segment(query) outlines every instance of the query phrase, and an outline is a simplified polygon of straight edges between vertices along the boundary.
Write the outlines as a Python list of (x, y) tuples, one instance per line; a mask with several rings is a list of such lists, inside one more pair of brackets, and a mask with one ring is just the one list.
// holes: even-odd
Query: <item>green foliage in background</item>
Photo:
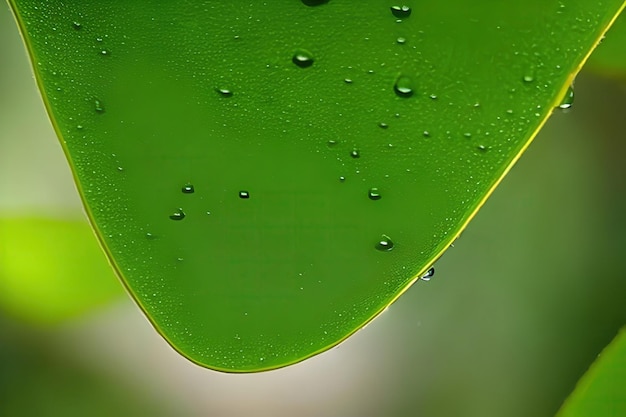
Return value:
[(40, 85), (98, 235), (126, 285), (157, 328), (178, 351), (201, 365), (228, 371), (254, 371), (284, 366), (333, 346), (377, 315), (431, 265), (451, 243), (562, 98), (587, 55), (623, 4), (617, 0), (600, 6), (582, 1), (473, 6), (468, 12), (463, 2), (395, 9), (382, 0), (357, 9), (351, 3), (338, 1), (316, 4), (244, 4), (233, 11), (231, 3), (198, 3), (183, 11), (174, 5), (150, 7), (142, 2), (69, 5), (58, 2), (11, 1), (26, 39)]
[(615, 339), (602, 353), (578, 384), (575, 390), (556, 417), (614, 416), (614, 417), (626, 415), (626, 328), (619, 333)]

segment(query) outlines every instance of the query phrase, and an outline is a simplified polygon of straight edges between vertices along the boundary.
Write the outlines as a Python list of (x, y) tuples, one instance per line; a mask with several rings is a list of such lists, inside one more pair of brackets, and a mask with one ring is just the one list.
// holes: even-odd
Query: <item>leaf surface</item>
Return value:
[(194, 2), (108, 1), (81, 2), (10, 0), (25, 38), (48, 109), (63, 144), (93, 224), (121, 278), (152, 323), (176, 350), (203, 367), (235, 372), (272, 369), (297, 362), (336, 345), (378, 315), (432, 265), (457, 236), (560, 101), (589, 52), (624, 5), (621, 0), (609, 0), (600, 4), (584, 0), (508, 2), (411, 2), (407, 8), (380, 0), (358, 3), (346, 0), (262, 2), (198, 1)]

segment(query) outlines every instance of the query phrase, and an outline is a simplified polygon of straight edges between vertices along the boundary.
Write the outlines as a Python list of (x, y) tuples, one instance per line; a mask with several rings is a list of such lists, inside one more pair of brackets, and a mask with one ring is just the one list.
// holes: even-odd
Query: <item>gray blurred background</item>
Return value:
[[(437, 275), (428, 283), (418, 283), (377, 320), (335, 349), (297, 365), (265, 374), (231, 375), (200, 369), (179, 356), (160, 338), (129, 299), (123, 298), (80, 318), (54, 326), (33, 326), (0, 311), (0, 416), (329, 416), (347, 417), (390, 416), (481, 416), (552, 416), (590, 364), (626, 321), (626, 163), (625, 127), (626, 91), (623, 84), (582, 72), (576, 82), (576, 101), (570, 112), (556, 114), (460, 238), (436, 265)], [(17, 29), (5, 3), (0, 2), (0, 213), (19, 213), (57, 218), (84, 218), (68, 167), (41, 102)]]

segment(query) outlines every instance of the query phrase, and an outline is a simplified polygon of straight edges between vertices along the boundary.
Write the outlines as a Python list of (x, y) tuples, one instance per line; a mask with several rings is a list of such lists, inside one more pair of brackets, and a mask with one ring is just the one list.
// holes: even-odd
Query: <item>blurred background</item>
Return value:
[[(0, 3), (0, 416), (336, 416), (340, 417), (397, 416), (552, 416), (597, 355), (626, 322), (626, 118), (626, 83), (582, 71), (576, 81), (576, 100), (569, 112), (557, 112), (454, 246), (436, 265), (437, 274), (430, 282), (418, 282), (380, 317), (337, 348), (294, 366), (263, 374), (229, 375), (200, 368), (184, 360), (165, 343), (122, 290), (95, 244), (85, 245), (90, 235), (71, 174), (41, 102), (21, 40), (6, 4)], [(32, 257), (21, 262), (33, 267), (25, 272), (14, 265), (16, 249)], [(83, 241), (63, 243), (76, 235)], [(84, 305), (73, 305), (78, 297), (86, 300)]]

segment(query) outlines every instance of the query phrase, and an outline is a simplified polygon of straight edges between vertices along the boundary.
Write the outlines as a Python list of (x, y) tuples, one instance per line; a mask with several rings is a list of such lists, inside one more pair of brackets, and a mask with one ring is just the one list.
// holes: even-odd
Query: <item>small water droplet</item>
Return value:
[(380, 251), (389, 251), (393, 249), (394, 245), (394, 244), (391, 239), (387, 236), (383, 234), (380, 240), (376, 245), (375, 248)]
[(242, 199), (249, 199), (250, 196), (248, 191), (240, 191), (239, 193), (239, 197)]
[(231, 97), (233, 96), (233, 92), (231, 90), (223, 88), (217, 88), (216, 91), (218, 93), (223, 97)]
[(357, 159), (355, 158), (360, 158), (360, 151), (357, 149), (355, 149), (351, 151), (350, 154), (351, 157)]
[(184, 219), (185, 218), (185, 214), (182, 208), (179, 208), (179, 209), (168, 217), (172, 220), (179, 221)]
[(344, 182), (346, 178), (344, 176), (340, 176), (339, 179), (340, 182)]
[(405, 75), (400, 75), (396, 80), (394, 86), (394, 90), (397, 96), (404, 98), (407, 98), (412, 96), (414, 92), (411, 78)]
[(429, 131), (424, 131), (423, 134), (424, 137), (430, 137), (431, 135)]
[(348, 78), (345, 78), (344, 81), (346, 84), (352, 84), (353, 82), (353, 80)]
[(376, 200), (380, 200), (382, 196), (381, 195), (378, 188), (374, 187), (368, 191), (368, 195), (369, 199), (376, 201)]
[(574, 99), (574, 90), (572, 86), (568, 87), (567, 91), (563, 99), (559, 105), (558, 107), (561, 109), (568, 109), (573, 105)]
[(102, 102), (98, 99), (95, 99), (94, 102), (95, 110), (96, 112), (101, 114), (105, 112), (105, 109)]
[(470, 137), (471, 139), (472, 135), (470, 132), (465, 132), (463, 135), (464, 137), (469, 139)]
[(398, 37), (396, 41), (398, 44), (403, 45), (407, 42), (406, 38), (402, 37)]
[(333, 147), (337, 145), (338, 143), (338, 141), (336, 140), (330, 140), (327, 142), (327, 146), (332, 148)]
[(489, 148), (487, 146), (483, 145), (479, 145), (478, 144), (477, 149), (482, 152), (486, 152)]
[(181, 188), (181, 191), (186, 194), (191, 194), (195, 192), (194, 186), (191, 184), (187, 184)]
[(534, 81), (534, 77), (532, 75), (526, 74), (528, 75), (524, 75), (523, 80), (526, 83), (530, 83)]
[(84, 126), (82, 125), (77, 125), (77, 129), (80, 130), (84, 129)]
[(157, 239), (155, 238), (157, 237), (153, 234), (149, 232), (145, 234), (146, 238), (146, 239), (151, 240)]
[(383, 129), (387, 129), (389, 127), (387, 123), (381, 122), (378, 125), (379, 127)]
[(101, 55), (105, 56), (109, 56), (110, 55), (110, 51), (105, 49), (101, 50)]
[(390, 6), (391, 13), (397, 18), (402, 19), (406, 18), (410, 16), (412, 11), (410, 7), (405, 5), (399, 6), (400, 5)]
[(306, 5), (307, 6), (312, 7), (322, 5), (328, 3), (329, 0), (302, 0), (302, 3)]
[(81, 23), (80, 23), (76, 21), (75, 21), (71, 23), (73, 24), (72, 25), (75, 30), (80, 30), (82, 27)]
[(434, 267), (431, 267), (420, 279), (427, 282), (428, 281), (434, 276), (435, 272), (435, 271)]
[(311, 53), (307, 51), (303, 50), (299, 50), (294, 54), (292, 58), (292, 62), (296, 65), (301, 68), (307, 68), (313, 65), (314, 59)]

